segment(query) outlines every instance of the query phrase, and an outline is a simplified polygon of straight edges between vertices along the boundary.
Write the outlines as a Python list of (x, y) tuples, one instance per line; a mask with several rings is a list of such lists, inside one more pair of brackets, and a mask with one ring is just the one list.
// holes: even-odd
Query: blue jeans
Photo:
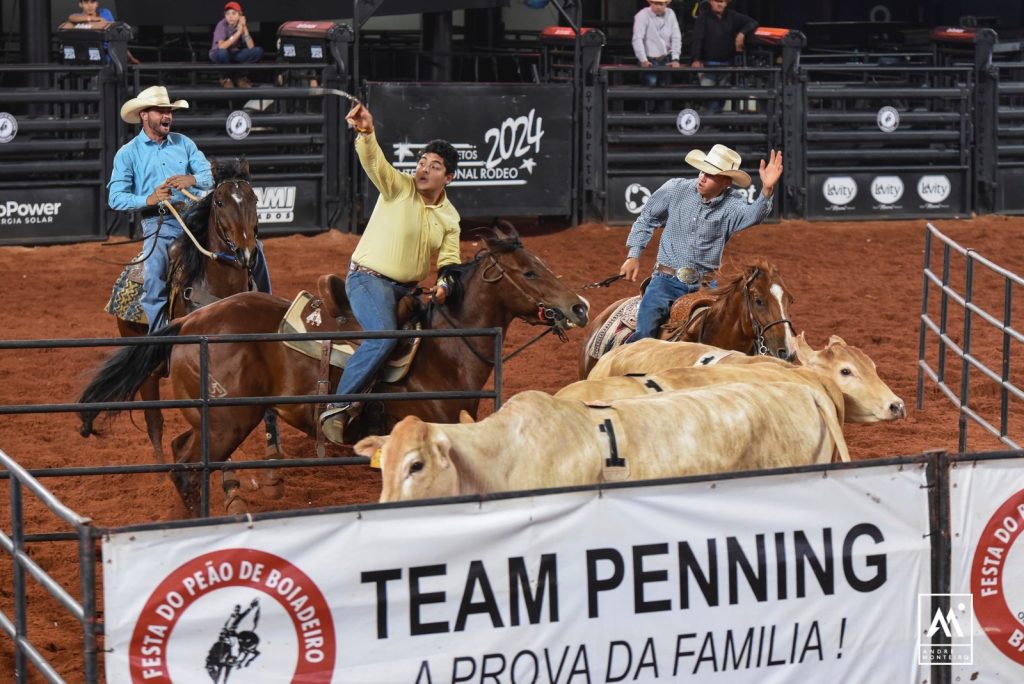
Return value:
[[(647, 87), (656, 87), (660, 84), (664, 87), (670, 86), (670, 76), (667, 74), (662, 74), (650, 72), (642, 74), (644, 83)], [(659, 58), (647, 58), (653, 67), (660, 67), (669, 66), (671, 59), (671, 55), (666, 55)]]
[(686, 294), (697, 291), (700, 286), (699, 282), (689, 286), (671, 275), (655, 272), (643, 295), (638, 311), (636, 330), (625, 342), (630, 343), (646, 338), (656, 337), (658, 328), (664, 321), (668, 315), (673, 302), (678, 298)]
[[(140, 304), (149, 320), (149, 334), (168, 324), (167, 306), (169, 293), (168, 279), (169, 249), (176, 239), (184, 233), (181, 225), (172, 216), (166, 215), (157, 235), (158, 217), (143, 218), (142, 224), (144, 239), (143, 256), (148, 255), (144, 262), (144, 279)], [(271, 287), (269, 275), (261, 242), (257, 240), (257, 255), (252, 271), (252, 276), (259, 291), (270, 293)]]
[(259, 46), (255, 46), (252, 48), (243, 48), (235, 52), (220, 48), (214, 49), (210, 54), (210, 58), (213, 63), (223, 64), (236, 63), (254, 63), (259, 61), (263, 55), (263, 48)]
[[(397, 326), (396, 307), (399, 298), (412, 293), (412, 288), (359, 271), (350, 271), (347, 276), (345, 290), (355, 317), (364, 331), (378, 331), (395, 330)], [(377, 371), (397, 346), (397, 339), (364, 339), (348, 362), (336, 390), (336, 394), (353, 394), (363, 392), (371, 385)]]

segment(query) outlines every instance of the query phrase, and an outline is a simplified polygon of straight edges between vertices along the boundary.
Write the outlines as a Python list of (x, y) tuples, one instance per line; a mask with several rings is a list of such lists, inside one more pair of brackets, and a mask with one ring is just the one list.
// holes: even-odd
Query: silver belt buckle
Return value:
[(699, 281), (700, 277), (696, 270), (686, 267), (677, 268), (676, 275), (677, 279), (686, 284), (691, 285), (695, 284)]

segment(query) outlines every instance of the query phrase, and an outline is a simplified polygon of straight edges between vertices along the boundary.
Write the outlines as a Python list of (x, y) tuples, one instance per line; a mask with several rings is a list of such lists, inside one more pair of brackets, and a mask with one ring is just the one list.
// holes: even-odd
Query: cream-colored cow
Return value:
[(495, 413), (476, 424), (430, 424), (411, 416), (398, 423), (388, 437), (369, 437), (356, 444), (356, 454), (371, 455), (379, 449), (383, 484), (381, 502), (598, 483), (604, 481), (640, 480), (827, 463), (836, 451), (842, 461), (850, 459), (833, 402), (823, 390), (804, 383), (776, 383), (761, 386), (739, 383), (619, 400), (597, 408), (535, 391), (519, 393)]
[[(879, 378), (874, 362), (858, 348), (848, 345), (839, 336), (832, 336), (827, 346), (819, 351), (812, 350), (803, 333), (796, 338), (797, 358), (801, 367), (812, 370), (823, 378), (829, 378), (838, 386), (845, 399), (845, 422), (870, 423), (904, 418), (906, 414), (905, 403)], [(592, 379), (636, 373), (660, 373), (671, 368), (722, 365), (792, 367), (786, 362), (768, 357), (753, 357), (701, 344), (648, 339), (615, 348), (600, 359), (588, 377)]]

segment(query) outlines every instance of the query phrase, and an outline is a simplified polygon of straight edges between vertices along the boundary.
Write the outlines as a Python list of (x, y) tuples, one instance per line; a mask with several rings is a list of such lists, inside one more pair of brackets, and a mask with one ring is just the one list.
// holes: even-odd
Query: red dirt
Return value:
[[(733, 239), (726, 251), (727, 267), (761, 255), (778, 266), (796, 301), (790, 316), (814, 348), (822, 348), (833, 333), (864, 350), (877, 362), (879, 375), (907, 402), (909, 418), (893, 424), (845, 426), (854, 459), (914, 454), (933, 449), (957, 451), (957, 410), (930, 382), (926, 383), (924, 411), (916, 410), (917, 357), (923, 277), (925, 221), (874, 223), (824, 223), (788, 222), (755, 228)], [(3, 339), (108, 337), (117, 334), (113, 319), (101, 312), (119, 267), (136, 253), (137, 246), (79, 245), (36, 248), (0, 247), (0, 290), (4, 301)], [(0, 416), (0, 448), (28, 468), (149, 463), (152, 457), (138, 411), (103, 426), (104, 437), (81, 439), (72, 413)], [(43, 479), (44, 484), (72, 509), (105, 527), (182, 517), (183, 513), (170, 481), (162, 474)], [(110, 349), (0, 350), (0, 405), (73, 402), (92, 371)], [(524, 242), (573, 288), (616, 274), (623, 259), (626, 228), (589, 224), (571, 229), (532, 228), (524, 231)], [(314, 286), (318, 274), (344, 269), (357, 237), (331, 232), (312, 237), (296, 236), (267, 239), (266, 250), (277, 293), (287, 297)], [(286, 498), (268, 502), (257, 491), (248, 498), (253, 512), (372, 502), (379, 495), (379, 475), (365, 466), (327, 472), (289, 471)], [(528, 388), (554, 391), (575, 379), (582, 334), (574, 330), (567, 345), (547, 337), (505, 365), (505, 398)], [(69, 681), (81, 681), (81, 629), (52, 599), (30, 590), (30, 638)], [(1001, 217), (986, 217), (969, 221), (938, 221), (939, 230), (1015, 273), (1024, 273), (1024, 220)], [(30, 544), (33, 559), (58, 577), (74, 596), (80, 595), (76, 551), (70, 543)], [(999, 391), (972, 370), (971, 406), (998, 426)], [(976, 319), (973, 352), (999, 372), (1001, 336)], [(977, 301), (1002, 318), (1002, 280), (978, 273)], [(632, 284), (618, 283), (610, 288), (585, 292), (595, 313), (614, 300), (634, 293)], [(29, 503), (27, 517), (30, 534), (61, 529), (52, 516)], [(288, 455), (312, 457), (313, 443), (286, 426), (283, 443)], [(0, 556), (0, 609), (12, 616), (10, 559)], [(968, 447), (973, 451), (1001, 449), (1001, 443), (977, 427), (970, 428)], [(505, 349), (512, 350), (534, 334), (536, 329), (514, 322)], [(12, 642), (0, 636), (0, 676), (13, 672)], [(1011, 406), (1010, 438), (1021, 441), (1024, 421), (1018, 402)], [(252, 436), (235, 457), (252, 460), (262, 454), (257, 436)], [(963, 319), (958, 307), (951, 307), (949, 330), (956, 341), (962, 339)], [(949, 355), (947, 382), (958, 392), (960, 362)], [(181, 430), (182, 420), (168, 411), (165, 442)], [(0, 494), (0, 519), (10, 535), (9, 495)], [(957, 291), (963, 292), (963, 259), (952, 259)], [(937, 344), (932, 334), (927, 347), (931, 366), (937, 366)], [(219, 477), (213, 478), (213, 511), (220, 511)], [(932, 287), (930, 313), (939, 319), (938, 292)], [(651, 268), (656, 249), (653, 242), (644, 257), (644, 269)], [(465, 239), (462, 253), (469, 257), (479, 244)], [(933, 249), (932, 269), (941, 272), (941, 254)], [(1020, 385), (1021, 361), (1011, 369), (1011, 377)]]

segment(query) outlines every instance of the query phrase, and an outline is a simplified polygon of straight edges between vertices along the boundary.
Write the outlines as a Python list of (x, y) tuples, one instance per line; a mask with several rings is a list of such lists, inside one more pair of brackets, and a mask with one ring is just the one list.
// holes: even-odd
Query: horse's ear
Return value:
[(504, 239), (515, 239), (519, 237), (518, 231), (512, 223), (505, 219), (496, 219), (494, 225), (495, 227), (500, 233)]
[(251, 178), (250, 171), (250, 167), (248, 159), (243, 155), (239, 160), (238, 165), (239, 175), (247, 179)]
[(220, 169), (220, 164), (217, 159), (210, 159), (211, 171), (212, 176), (215, 180), (218, 178)]

